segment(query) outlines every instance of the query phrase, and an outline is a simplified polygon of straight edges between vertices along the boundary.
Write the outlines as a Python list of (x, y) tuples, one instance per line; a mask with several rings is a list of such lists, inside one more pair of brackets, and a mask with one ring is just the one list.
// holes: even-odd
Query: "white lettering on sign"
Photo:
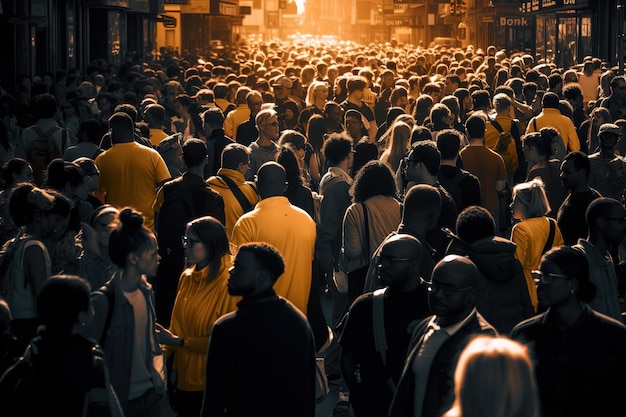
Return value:
[(515, 27), (524, 26), (528, 26), (529, 24), (528, 19), (525, 17), (514, 18), (510, 17), (500, 17), (499, 22), (500, 26)]
[(576, 0), (563, 0), (563, 4), (566, 5), (576, 5)]

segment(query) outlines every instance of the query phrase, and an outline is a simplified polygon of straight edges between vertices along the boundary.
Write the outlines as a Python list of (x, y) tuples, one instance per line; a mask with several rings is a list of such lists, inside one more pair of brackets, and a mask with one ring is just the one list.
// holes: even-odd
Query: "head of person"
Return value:
[(360, 76), (355, 76), (357, 77), (352, 77), (348, 79), (347, 83), (347, 87), (348, 95), (358, 95), (362, 96), (367, 85), (367, 81), (364, 77)]
[(586, 185), (587, 183), (591, 168), (588, 157), (585, 153), (578, 151), (574, 152), (571, 152), (564, 158), (560, 168), (560, 176), (563, 187), (567, 190), (571, 191)]
[(461, 211), (457, 217), (456, 228), (457, 234), (460, 239), (467, 244), (471, 245), (475, 242), (487, 238), (492, 238), (495, 234), (495, 223), (493, 218), (489, 211), (482, 207), (478, 206), (470, 206)]
[(8, 189), (22, 182), (33, 182), (33, 171), (29, 162), (21, 158), (12, 158), (2, 165), (1, 173), (3, 184), (3, 189)]
[(610, 114), (609, 110), (603, 107), (594, 107), (592, 111), (590, 116), (592, 125), (596, 128), (599, 128), (603, 124), (608, 123), (612, 123), (612, 118)]
[(478, 416), (504, 416), (537, 417), (539, 413), (539, 402), (537, 394), (537, 385), (534, 373), (534, 366), (526, 346), (516, 341), (500, 336), (494, 336), (481, 335), (473, 338), (463, 350), (458, 360), (454, 376), (454, 385), (455, 399), (452, 407), (443, 417)]
[(159, 258), (157, 241), (154, 233), (145, 226), (143, 216), (138, 212), (128, 207), (120, 210), (118, 223), (110, 234), (108, 250), (111, 261), (121, 269), (125, 269), (133, 268), (141, 274), (149, 276), (155, 276), (157, 271)]
[(546, 158), (549, 159), (552, 155), (556, 155), (559, 144), (563, 144), (563, 140), (559, 131), (551, 126), (547, 126), (540, 129), (539, 133), (540, 133), (543, 142), (544, 142), (541, 149), (537, 148), (541, 152), (545, 152), (545, 148), (548, 146), (550, 147), (549, 152)]
[(230, 255), (229, 243), (226, 231), (223, 225), (216, 218), (209, 216), (203, 216), (192, 221), (187, 224), (185, 234), (183, 237), (183, 245), (188, 262), (194, 266), (195, 270), (199, 271), (208, 266), (208, 282), (212, 281), (217, 276), (221, 269), (224, 256)]
[(412, 129), (410, 141), (410, 146), (412, 146), (419, 142), (432, 140), (432, 134), (431, 130), (424, 126), (415, 125)]
[(66, 231), (69, 220), (69, 216), (72, 205), (71, 200), (59, 192), (52, 190), (44, 190), (29, 183), (22, 183), (17, 185), (11, 194), (9, 202), (9, 213), (16, 227), (27, 226), (30, 232), (40, 238), (47, 238), (53, 240), (57, 240)]
[(478, 270), (472, 261), (465, 257), (457, 255), (447, 255), (435, 265), (432, 274), (431, 281), (427, 285), (429, 306), (431, 310), (437, 317), (437, 322), (442, 328), (460, 322), (469, 315), (475, 304), (475, 289), (478, 283)]
[(377, 160), (372, 160), (363, 166), (357, 173), (351, 188), (351, 194), (355, 203), (361, 203), (374, 196), (384, 196), (397, 198), (396, 184), (392, 173), (386, 164)]
[(440, 168), (441, 160), (441, 155), (434, 141), (422, 141), (414, 144), (405, 161), (405, 178), (409, 181), (414, 181), (420, 183), (424, 183), (431, 177), (437, 177)]
[(279, 151), (276, 156), (276, 162), (282, 166), (285, 170), (286, 176), (286, 180), (288, 184), (285, 194), (289, 196), (293, 195), (291, 193), (296, 191), (300, 185), (302, 185), (304, 181), (302, 176), (300, 167), (301, 165), (301, 159), (297, 154), (294, 147), (288, 143), (284, 145), (281, 145)]
[(180, 133), (176, 133), (163, 139), (159, 143), (156, 147), (156, 149), (166, 163), (168, 167), (180, 170), (183, 166), (183, 154), (180, 139), (182, 135)]
[(192, 138), (186, 140), (182, 146), (182, 161), (189, 171), (194, 168), (203, 168), (206, 163), (207, 159), (207, 148), (205, 142), (199, 139)]
[(408, 104), (408, 90), (405, 88), (400, 86), (396, 87), (391, 91), (389, 99), (390, 105), (394, 107), (398, 107), (405, 108)]
[(135, 122), (127, 113), (121, 112), (115, 112), (108, 120), (111, 138), (111, 142), (114, 144), (119, 143), (128, 143), (133, 141), (134, 127)]
[(225, 119), (224, 115), (219, 107), (208, 107), (202, 114), (202, 125), (204, 133), (206, 137), (210, 137), (213, 132), (220, 129), (223, 129)]
[(55, 275), (44, 281), (37, 297), (37, 312), (44, 327), (40, 330), (45, 336), (53, 339), (68, 337), (73, 333), (74, 329), (82, 324), (88, 324), (92, 316), (90, 300), (91, 289), (89, 284), (85, 279), (72, 275)]
[(557, 308), (572, 302), (589, 302), (595, 297), (596, 288), (590, 279), (588, 262), (585, 253), (569, 246), (561, 246), (552, 249), (543, 255), (538, 272), (533, 270), (532, 275), (537, 285), (538, 304), (541, 308)]
[(283, 196), (287, 187), (287, 178), (285, 169), (278, 163), (270, 161), (263, 164), (258, 170), (256, 177), (257, 190), (261, 199), (263, 199), (278, 196)]
[(231, 295), (248, 296), (252, 296), (270, 290), (274, 284), (283, 273), (285, 268), (284, 260), (278, 250), (269, 244), (260, 242), (243, 244), (239, 249), (235, 258), (233, 267), (230, 270), (230, 278), (228, 282), (228, 291)]
[(465, 124), (466, 130), (470, 139), (484, 139), (485, 132), (486, 128), (486, 122), (484, 117), (480, 115), (471, 115), (467, 120)]
[(166, 113), (164, 107), (158, 104), (152, 104), (147, 106), (144, 112), (144, 120), (150, 127), (154, 127), (159, 128), (162, 126), (165, 119)]
[(622, 76), (614, 76), (610, 81), (610, 86), (611, 96), (617, 99), (620, 99), (626, 96), (626, 77)]
[(559, 109), (559, 96), (555, 93), (551, 92), (547, 92), (543, 95), (542, 100), (542, 108), (545, 109)]
[(446, 129), (439, 132), (437, 136), (436, 145), (439, 151), (441, 156), (441, 160), (454, 160), (458, 155), (460, 149), (461, 139), (461, 133), (454, 129)]
[(459, 100), (456, 96), (452, 95), (447, 95), (441, 99), (440, 103), (446, 106), (450, 111), (452, 115), (452, 122), (456, 121), (460, 113), (460, 107)]
[(104, 204), (95, 210), (91, 217), (89, 224), (95, 232), (97, 236), (98, 244), (101, 254), (108, 256), (109, 239), (113, 230), (119, 226), (119, 210), (111, 205), (109, 204)]
[(415, 224), (425, 223), (427, 231), (433, 230), (437, 226), (442, 204), (441, 195), (435, 186), (424, 184), (418, 184), (411, 187), (406, 193), (403, 203), (402, 220), (402, 224), (410, 227)]
[(348, 160), (348, 164), (347, 168), (351, 169), (354, 158), (352, 139), (344, 133), (336, 133), (330, 135), (325, 142), (323, 148), (323, 152), (325, 159), (330, 166), (340, 166), (344, 161)]
[(539, 132), (532, 132), (524, 136), (522, 144), (523, 152), (525, 158), (529, 163), (534, 164), (539, 161), (548, 161), (552, 152), (551, 145), (551, 137), (549, 141)]
[(37, 96), (35, 103), (35, 106), (37, 117), (41, 119), (49, 119), (54, 118), (57, 111), (57, 100), (53, 95), (46, 93)]
[(279, 136), (279, 127), (278, 116), (275, 110), (271, 109), (263, 109), (258, 112), (255, 118), (255, 123), (257, 128), (259, 132), (259, 137), (263, 137), (268, 138), (273, 141), (277, 140)]
[(431, 121), (433, 125), (437, 126), (441, 125), (450, 126), (454, 120), (451, 112), (449, 108), (445, 105), (441, 103), (435, 103), (431, 109), (430, 114)]
[(434, 100), (430, 95), (426, 94), (422, 94), (417, 98), (414, 111), (414, 115), (417, 124), (421, 124), (424, 120), (430, 113), (430, 111), (434, 104)]
[(498, 114), (506, 115), (510, 115), (511, 109), (512, 100), (507, 94), (499, 93), (494, 96), (493, 101), (493, 105), (495, 109)]
[(250, 115), (255, 116), (260, 111), (263, 104), (263, 99), (261, 93), (256, 90), (248, 92), (245, 99), (248, 106), (250, 110)]
[(306, 99), (305, 101), (307, 106), (311, 106), (317, 101), (321, 100), (325, 101), (328, 96), (328, 86), (325, 82), (321, 81), (313, 81), (309, 86), (307, 92)]
[(422, 245), (420, 241), (411, 235), (405, 234), (396, 234), (384, 241), (379, 254), (379, 260), (377, 264), (378, 278), (384, 286), (388, 286), (393, 290), (404, 292), (412, 290), (420, 284), (420, 270), (423, 253), (422, 252)]
[(545, 191), (543, 181), (538, 177), (532, 180), (515, 185), (513, 192), (513, 196), (511, 206), (512, 217), (519, 220), (540, 217), (547, 215), (551, 210)]
[(600, 237), (610, 244), (618, 245), (623, 239), (625, 230), (626, 214), (626, 210), (622, 204), (616, 199), (603, 197), (595, 200), (590, 203), (586, 211), (586, 219), (589, 230), (589, 237), (592, 238)]
[(601, 148), (611, 150), (613, 150), (621, 134), (620, 128), (618, 125), (611, 123), (605, 123), (600, 126), (598, 133), (598, 140), (599, 138)]
[(581, 88), (578, 84), (572, 83), (563, 88), (563, 96), (572, 106), (575, 110), (581, 108), (582, 108), (584, 99), (583, 94)]
[(73, 161), (83, 170), (84, 176), (84, 180), (87, 191), (90, 192), (94, 191), (98, 188), (98, 184), (100, 172), (95, 163), (93, 159), (85, 157), (80, 157)]
[(363, 135), (365, 130), (369, 127), (369, 124), (363, 115), (358, 110), (350, 109), (345, 112), (344, 119), (344, 123), (346, 130), (354, 140), (359, 141)]
[(274, 95), (276, 99), (283, 100), (287, 98), (290, 93), (293, 86), (293, 82), (288, 76), (282, 75), (277, 78), (271, 85), (273, 90)]
[(306, 124), (306, 136), (309, 142), (314, 150), (318, 151), (322, 149), (327, 132), (328, 125), (326, 120), (323, 116), (318, 114), (315, 114), (311, 116)]
[(336, 124), (342, 124), (344, 116), (344, 112), (341, 106), (337, 103), (333, 101), (328, 101), (324, 106), (324, 111), (323, 109), (324, 117), (329, 123)]
[(235, 170), (245, 175), (248, 169), (250, 161), (250, 151), (246, 146), (236, 143), (231, 143), (226, 146), (222, 152), (221, 159), (221, 167), (227, 169)]
[(478, 90), (471, 93), (472, 103), (474, 109), (479, 110), (485, 110), (489, 109), (490, 105), (490, 93), (486, 90)]

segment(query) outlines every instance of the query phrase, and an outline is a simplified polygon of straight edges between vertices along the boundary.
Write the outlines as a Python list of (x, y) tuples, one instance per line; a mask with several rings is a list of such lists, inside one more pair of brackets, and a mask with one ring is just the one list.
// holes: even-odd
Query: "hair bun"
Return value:
[(119, 218), (121, 225), (122, 230), (126, 230), (135, 231), (141, 230), (144, 221), (143, 217), (141, 213), (129, 207), (122, 210), (119, 214)]

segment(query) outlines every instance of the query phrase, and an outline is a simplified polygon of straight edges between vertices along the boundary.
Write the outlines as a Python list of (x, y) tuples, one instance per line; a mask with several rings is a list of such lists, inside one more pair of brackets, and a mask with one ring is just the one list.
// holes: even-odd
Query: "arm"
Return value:
[(567, 149), (569, 152), (578, 151), (580, 150), (580, 142), (575, 126), (569, 119), (567, 125), (567, 132), (568, 138)]
[(533, 117), (533, 109), (532, 107), (517, 100), (513, 100), (513, 103), (515, 110), (519, 111), (523, 116), (524, 120), (527, 120)]
[(348, 258), (359, 258), (363, 252), (363, 244), (361, 234), (363, 215), (363, 207), (357, 208), (357, 207), (362, 205), (356, 203), (349, 207), (345, 214), (343, 221), (342, 248), (345, 254)]
[(211, 333), (207, 354), (206, 375), (206, 385), (203, 397), (203, 404), (201, 412), (202, 417), (226, 416), (227, 410), (227, 406), (229, 402), (234, 383), (234, 379), (233, 364), (237, 359), (232, 347), (228, 345), (229, 335), (222, 328), (217, 322)]
[(43, 284), (49, 277), (50, 272), (46, 266), (50, 262), (46, 260), (46, 255), (43, 248), (36, 244), (31, 245), (24, 249), (24, 269), (25, 279), (32, 284), (35, 294), (38, 294)]
[(349, 194), (343, 193), (343, 189), (349, 187), (347, 183), (343, 182), (338, 184), (333, 185), (324, 196), (321, 202), (320, 211), (320, 221), (318, 238), (316, 243), (317, 257), (324, 271), (332, 271), (333, 263), (332, 243), (342, 232), (342, 225), (345, 209), (349, 204)]

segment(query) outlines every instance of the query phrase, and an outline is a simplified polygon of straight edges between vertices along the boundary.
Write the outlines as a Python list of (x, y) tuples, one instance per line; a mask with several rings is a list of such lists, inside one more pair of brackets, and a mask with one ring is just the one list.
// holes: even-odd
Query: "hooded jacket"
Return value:
[(509, 240), (497, 236), (480, 239), (471, 244), (466, 243), (456, 236), (452, 235), (453, 239), (448, 248), (446, 254), (454, 254), (468, 257), (476, 266), (479, 272), (479, 279), (477, 288), (475, 305), (480, 314), (501, 333), (507, 333), (518, 323), (534, 315), (534, 310), (532, 306), (521, 264), (515, 257), (516, 245)]

